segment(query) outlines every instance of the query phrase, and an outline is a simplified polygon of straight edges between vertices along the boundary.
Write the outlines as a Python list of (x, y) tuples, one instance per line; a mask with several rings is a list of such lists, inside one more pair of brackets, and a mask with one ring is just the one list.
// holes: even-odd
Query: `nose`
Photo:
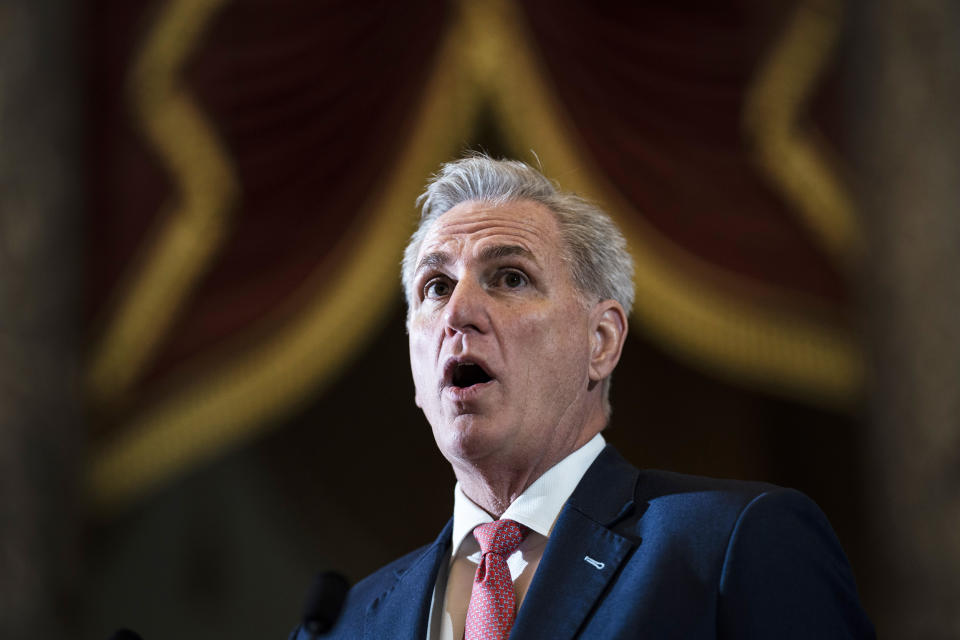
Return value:
[(456, 283), (445, 307), (443, 317), (445, 325), (445, 331), (450, 338), (457, 333), (485, 333), (489, 326), (486, 292), (480, 283), (471, 278), (463, 278)]

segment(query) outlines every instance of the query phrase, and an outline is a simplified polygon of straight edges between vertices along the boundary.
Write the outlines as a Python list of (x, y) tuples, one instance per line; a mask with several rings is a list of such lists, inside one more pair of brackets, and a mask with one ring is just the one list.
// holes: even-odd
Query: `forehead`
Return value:
[(460, 203), (434, 220), (424, 239), (419, 252), (420, 256), (437, 251), (455, 254), (467, 252), (480, 252), (486, 247), (496, 245), (519, 246), (547, 262), (561, 259), (562, 246), (558, 224), (553, 213), (542, 204), (526, 200), (497, 204), (474, 201)]

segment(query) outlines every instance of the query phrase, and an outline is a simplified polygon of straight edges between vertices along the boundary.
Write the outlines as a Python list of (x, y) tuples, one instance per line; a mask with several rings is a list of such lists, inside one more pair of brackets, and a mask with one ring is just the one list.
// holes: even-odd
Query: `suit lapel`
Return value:
[(533, 581), (519, 611), (512, 635), (516, 638), (544, 637), (559, 640), (573, 638), (594, 605), (634, 545), (631, 541), (607, 529), (567, 506), (551, 536)]
[(395, 582), (368, 606), (362, 636), (369, 640), (388, 638), (399, 640), (422, 640), (426, 635), (428, 618), (438, 571), (444, 562), (449, 562), (452, 519), (432, 544), (405, 569), (397, 572)]
[(539, 566), (521, 607), (511, 637), (519, 638), (546, 637), (557, 640), (566, 640), (574, 637), (623, 562), (640, 542), (620, 535), (610, 528), (633, 511), (633, 496), (639, 472), (621, 458), (612, 447), (608, 446), (589, 469), (562, 511), (550, 536)]

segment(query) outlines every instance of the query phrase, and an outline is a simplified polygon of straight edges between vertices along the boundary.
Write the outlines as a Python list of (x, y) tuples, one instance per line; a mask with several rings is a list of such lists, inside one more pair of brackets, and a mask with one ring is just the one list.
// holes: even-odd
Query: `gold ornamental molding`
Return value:
[(839, 178), (828, 145), (804, 119), (806, 107), (835, 50), (842, 24), (844, 6), (842, 0), (804, 0), (797, 7), (784, 32), (774, 45), (748, 91), (743, 112), (743, 129), (758, 165), (773, 187), (790, 203), (813, 237), (841, 269), (848, 272), (861, 255), (863, 240), (856, 216), (853, 198)]
[[(571, 189), (602, 203), (623, 228), (636, 265), (634, 318), (643, 329), (678, 356), (722, 377), (830, 406), (846, 407), (858, 396), (864, 374), (860, 349), (851, 332), (822, 320), (817, 311), (761, 304), (756, 297), (735, 294), (757, 289), (756, 283), (711, 265), (666, 238), (641, 218), (593, 164), (554, 92), (517, 6), (508, 0), (493, 0), (481, 3), (465, 2), (478, 51), (498, 113), (517, 154), (525, 155), (533, 148), (546, 173)], [(840, 223), (836, 246), (845, 250), (850, 235), (848, 223)], [(807, 157), (817, 176), (829, 175), (813, 155)], [(817, 74), (807, 73), (791, 82), (812, 82)], [(813, 39), (802, 46), (823, 47), (825, 41)], [(806, 89), (793, 93), (798, 100), (810, 91)], [(796, 113), (795, 102), (790, 102), (788, 113)], [(797, 38), (795, 29), (787, 37)]]
[(341, 259), (333, 273), (308, 285), (301, 293), (308, 301), (298, 316), (251, 348), (238, 352), (136, 416), (117, 436), (97, 449), (86, 480), (93, 505), (102, 510), (118, 509), (179, 474), (253, 438), (320, 390), (375, 331), (375, 327), (399, 295), (399, 264), (403, 246), (415, 223), (413, 203), (428, 175), (457, 152), (469, 135), (480, 102), (475, 89), (461, 73), (463, 28), (457, 26), (447, 31), (433, 61), (434, 68), (410, 124), (409, 135), (384, 184), (356, 217), (357, 222), (333, 254)]
[[(637, 296), (633, 316), (641, 328), (682, 358), (723, 377), (838, 407), (856, 397), (863, 373), (860, 353), (851, 334), (806, 312), (759, 304), (756, 297), (731, 293), (749, 291), (756, 285), (704, 262), (647, 225), (590, 160), (547, 79), (518, 7), (508, 0), (460, 1), (435, 55), (430, 76), (383, 188), (373, 192), (334, 254), (337, 269), (322, 268), (297, 296), (307, 303), (278, 330), (208, 366), (132, 417), (112, 439), (98, 444), (88, 471), (87, 486), (94, 506), (104, 509), (120, 508), (181, 473), (255, 437), (320, 390), (364, 343), (399, 294), (398, 267), (402, 249), (415, 221), (413, 203), (429, 174), (463, 149), (483, 105), (491, 104), (518, 156), (535, 149), (545, 172), (569, 188), (603, 203), (623, 227), (636, 263)], [(179, 198), (162, 217), (158, 238), (141, 259), (88, 370), (91, 393), (97, 402), (108, 403), (121, 396), (145, 365), (192, 286), (219, 247), (238, 188), (225, 153), (179, 79), (179, 70), (222, 0), (172, 0), (165, 7), (137, 59), (130, 77), (131, 93), (148, 138), (174, 180)], [(809, 89), (793, 90), (789, 99), (770, 99), (762, 70), (755, 91), (758, 116), (745, 115), (745, 125), (770, 158), (808, 147), (794, 125)], [(822, 211), (811, 195), (793, 200), (824, 242), (844, 255), (855, 242), (851, 224)], [(804, 185), (836, 184), (813, 152), (790, 166), (814, 168)], [(790, 83), (813, 83), (823, 60), (797, 75)], [(784, 41), (803, 40), (807, 27), (787, 32)], [(794, 46), (776, 46), (766, 69), (786, 51)], [(823, 48), (830, 40), (822, 36), (804, 45)], [(832, 201), (835, 208), (850, 212), (842, 198)], [(789, 197), (798, 187), (791, 182), (782, 189)]]
[(205, 28), (227, 0), (175, 0), (164, 5), (132, 67), (128, 79), (129, 98), (137, 121), (146, 139), (173, 181), (175, 196), (159, 212), (154, 236), (131, 270), (131, 275), (122, 280), (118, 299), (100, 341), (95, 345), (86, 377), (87, 390), (94, 405), (102, 408), (118, 401), (150, 361), (157, 346), (167, 332), (199, 277), (205, 272), (220, 246), (240, 190), (229, 159), (209, 122), (191, 96), (179, 73), (200, 40)]

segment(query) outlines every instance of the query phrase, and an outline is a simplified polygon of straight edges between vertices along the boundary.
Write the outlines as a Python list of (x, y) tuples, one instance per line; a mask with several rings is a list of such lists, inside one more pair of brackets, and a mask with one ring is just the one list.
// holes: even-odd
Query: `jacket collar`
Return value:
[(400, 640), (422, 640), (426, 635), (428, 619), (438, 572), (445, 561), (449, 563), (452, 523), (450, 519), (435, 541), (430, 545), (406, 567), (395, 571), (395, 581), (367, 607), (362, 636), (368, 640), (378, 640), (385, 638)]
[(574, 637), (599, 598), (639, 541), (620, 535), (610, 528), (634, 511), (633, 497), (639, 474), (609, 444), (589, 469), (564, 508), (550, 537), (540, 564), (518, 614), (512, 635), (517, 638), (532, 637), (547, 637), (557, 640), (567, 640)]
[(568, 501), (567, 506), (575, 509), (587, 517), (609, 528), (633, 512), (635, 495), (640, 476), (640, 472), (622, 457), (611, 444), (607, 444), (587, 472)]
[[(588, 470), (563, 509), (551, 534), (539, 566), (519, 612), (512, 636), (517, 638), (540, 637), (562, 640), (573, 638), (605, 588), (638, 542), (620, 535), (610, 528), (634, 511), (633, 495), (640, 473), (622, 458), (611, 445), (607, 445)], [(425, 637), (437, 575), (444, 562), (449, 562), (452, 526), (452, 519), (433, 543), (405, 568), (396, 572), (395, 581), (367, 608), (363, 637), (368, 640), (391, 638), (398, 640), (421, 640)]]

